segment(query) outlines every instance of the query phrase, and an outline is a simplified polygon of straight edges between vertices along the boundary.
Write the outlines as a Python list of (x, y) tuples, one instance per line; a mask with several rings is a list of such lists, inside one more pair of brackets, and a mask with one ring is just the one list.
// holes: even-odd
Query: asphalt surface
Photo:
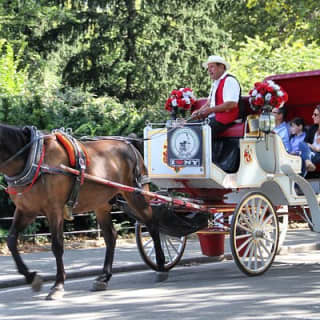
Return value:
[[(65, 250), (64, 256), (64, 260), (66, 272), (69, 279), (96, 275), (101, 274), (105, 251), (105, 248), (90, 248), (88, 249), (73, 249)], [(280, 255), (285, 254), (311, 251), (320, 249), (320, 235), (307, 229), (300, 230), (288, 230), (284, 244), (280, 250)], [(135, 243), (122, 243), (116, 247), (114, 262), (113, 273), (138, 271), (150, 268), (143, 263)], [(54, 255), (50, 252), (23, 253), (21, 255), (24, 261), (31, 271), (37, 271), (42, 277), (46, 281), (55, 279), (56, 266)], [(207, 257), (202, 254), (199, 242), (196, 238), (188, 240), (185, 252), (180, 264), (218, 262), (224, 259), (232, 259), (228, 236), (226, 236), (225, 243), (225, 251), (224, 256), (214, 257)], [(0, 258), (0, 288), (6, 288), (25, 284), (24, 277), (18, 274), (12, 256), (2, 256)]]

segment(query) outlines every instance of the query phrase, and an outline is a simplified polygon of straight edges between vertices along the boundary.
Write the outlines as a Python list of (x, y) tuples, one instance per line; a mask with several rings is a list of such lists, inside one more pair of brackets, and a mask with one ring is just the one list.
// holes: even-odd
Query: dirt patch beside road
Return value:
[[(105, 247), (104, 241), (101, 237), (101, 239), (81, 239), (65, 240), (64, 245), (65, 249), (77, 249), (92, 248)], [(20, 242), (18, 246), (20, 253), (33, 253), (38, 252), (51, 251), (51, 242), (41, 242), (41, 243), (25, 241), (26, 242)], [(135, 239), (133, 236), (126, 238), (121, 238), (117, 239), (117, 245), (121, 245), (121, 243), (135, 243)], [(10, 255), (10, 253), (6, 243), (0, 243), (0, 255)]]

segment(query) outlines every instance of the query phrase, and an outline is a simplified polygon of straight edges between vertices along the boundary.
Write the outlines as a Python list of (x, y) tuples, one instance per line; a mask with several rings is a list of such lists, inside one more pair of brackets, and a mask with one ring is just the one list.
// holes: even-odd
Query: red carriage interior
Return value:
[[(265, 78), (265, 80), (272, 80), (284, 88), (284, 89), (288, 94), (288, 101), (286, 105), (288, 111), (287, 120), (289, 121), (296, 117), (302, 117), (307, 125), (312, 125), (312, 114), (315, 106), (320, 103), (320, 70), (313, 70), (315, 71), (310, 71), (275, 75)], [(245, 123), (236, 123), (219, 135), (222, 137), (244, 137)], [(255, 113), (250, 108), (247, 96), (242, 97), (245, 107), (246, 115)], [(208, 100), (205, 98), (198, 99), (198, 100), (194, 110), (198, 109)]]
[[(310, 71), (278, 75), (271, 76), (266, 78), (265, 80), (272, 80), (284, 88), (288, 94), (288, 102), (286, 103), (286, 107), (288, 112), (287, 117), (287, 121), (289, 121), (296, 117), (300, 117), (303, 118), (307, 127), (313, 124), (312, 116), (315, 106), (320, 103), (320, 70), (313, 70), (315, 71)], [(318, 175), (320, 171), (320, 164), (317, 165), (316, 175)], [(314, 176), (314, 173), (309, 173), (308, 176), (310, 178)]]
[(288, 95), (288, 101), (286, 104), (288, 111), (288, 121), (296, 117), (302, 117), (308, 125), (313, 124), (312, 118), (312, 114), (314, 109), (316, 105), (320, 103), (320, 70), (311, 71), (294, 73), (280, 75), (276, 75), (268, 77), (264, 80), (272, 80), (281, 86), (287, 91)]
[[(300, 117), (304, 119), (307, 127), (313, 124), (312, 115), (315, 106), (320, 103), (320, 70), (293, 73), (274, 75), (265, 78), (264, 80), (271, 80), (283, 87), (283, 88), (288, 94), (288, 100), (286, 104), (287, 112), (287, 121), (289, 121), (296, 117)], [(229, 143), (227, 145), (231, 143), (231, 141), (243, 137), (245, 132), (246, 127), (243, 121), (238, 121), (223, 132), (219, 134), (219, 138), (228, 138)], [(243, 96), (242, 99), (244, 105), (245, 115), (254, 114), (249, 105), (249, 96)], [(197, 100), (197, 103), (194, 109), (195, 110), (199, 109), (207, 100), (207, 98), (202, 98)], [(309, 173), (307, 177), (308, 178), (318, 177), (320, 170), (320, 164), (318, 164), (316, 172)], [(219, 156), (221, 160), (223, 157)]]

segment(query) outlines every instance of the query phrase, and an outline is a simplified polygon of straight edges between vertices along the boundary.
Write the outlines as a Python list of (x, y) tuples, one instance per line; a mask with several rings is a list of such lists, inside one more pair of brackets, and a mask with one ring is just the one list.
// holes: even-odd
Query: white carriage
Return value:
[[(249, 275), (262, 274), (270, 267), (285, 236), (289, 218), (293, 215), (300, 214), (314, 231), (320, 232), (319, 186), (320, 178), (317, 173), (305, 178), (301, 177), (301, 157), (287, 153), (280, 137), (271, 131), (273, 118), (271, 114), (253, 115), (248, 113), (245, 121), (235, 123), (218, 137), (211, 137), (211, 129), (207, 123), (191, 123), (183, 126), (180, 121), (169, 121), (165, 124), (148, 124), (144, 131), (144, 149), (145, 161), (152, 183), (158, 187), (161, 194), (167, 194), (179, 199), (184, 203), (194, 203), (207, 208), (210, 214), (209, 227), (199, 231), (199, 235), (223, 234), (230, 233), (230, 244), (234, 260), (242, 271)], [(281, 75), (268, 77), (281, 85), (288, 92), (289, 100), (286, 106), (289, 112), (289, 120), (296, 116), (302, 116), (309, 125), (315, 104), (320, 103), (320, 93), (315, 89), (320, 87), (320, 70), (307, 72)], [(167, 256), (167, 270), (179, 262), (184, 250), (186, 237), (174, 237), (162, 234), (163, 248)], [(142, 257), (152, 268), (156, 269), (151, 242), (144, 242), (144, 234), (142, 226), (137, 224), (137, 240)], [(173, 205), (171, 209), (178, 214), (190, 214), (193, 210)], [(306, 95), (302, 87), (307, 87), (310, 94)], [(248, 104), (247, 98), (243, 101)], [(200, 99), (199, 104), (204, 103)]]

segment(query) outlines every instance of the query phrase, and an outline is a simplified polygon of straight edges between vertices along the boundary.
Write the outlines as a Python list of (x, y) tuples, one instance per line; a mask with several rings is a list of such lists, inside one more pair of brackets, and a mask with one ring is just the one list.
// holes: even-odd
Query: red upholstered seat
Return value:
[(219, 134), (218, 133), (218, 137), (243, 137), (244, 135), (245, 127), (245, 123), (241, 122), (243, 123), (236, 123), (232, 125), (227, 129)]
[(197, 99), (195, 104), (193, 107), (192, 105), (191, 112), (192, 113), (197, 110), (201, 108), (207, 101), (207, 98), (201, 98)]
[[(223, 132), (218, 135), (220, 137), (244, 137), (245, 123), (241, 122), (242, 123), (236, 123), (232, 125), (227, 129)], [(195, 106), (191, 109), (192, 112), (199, 109), (200, 108), (207, 102), (207, 98), (201, 98), (197, 100)]]

